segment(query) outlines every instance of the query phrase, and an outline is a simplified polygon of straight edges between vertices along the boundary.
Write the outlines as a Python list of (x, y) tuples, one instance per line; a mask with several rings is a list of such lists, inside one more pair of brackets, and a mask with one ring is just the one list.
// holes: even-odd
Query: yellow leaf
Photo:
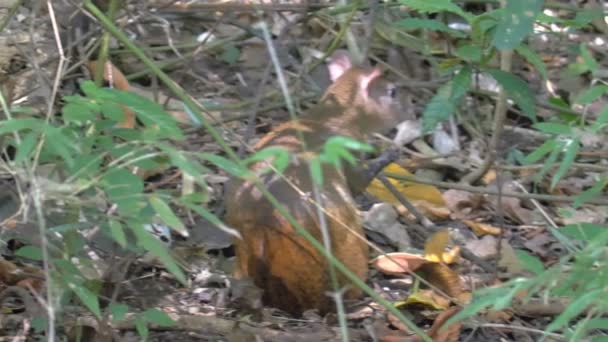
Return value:
[(501, 229), (488, 224), (475, 221), (471, 220), (463, 220), (463, 221), (477, 236), (492, 235), (500, 235), (501, 231)]
[(447, 308), (450, 304), (450, 300), (444, 297), (437, 294), (431, 290), (420, 290), (413, 293), (404, 301), (399, 302), (395, 303), (396, 307), (410, 306), (412, 305), (421, 306), (436, 310), (443, 310)]
[(449, 240), (449, 232), (446, 228), (434, 234), (425, 242), (424, 255), (426, 259), (432, 262), (438, 263), (442, 262), (443, 258), (443, 254)]
[[(441, 192), (434, 186), (399, 180), (387, 177), (389, 181), (395, 188), (399, 192), (410, 201), (425, 201), (437, 206), (445, 207), (445, 203)], [(367, 192), (382, 201), (396, 205), (400, 204), (399, 200), (393, 196), (391, 192), (384, 186), (380, 180), (374, 179), (367, 188)], [(396, 163), (391, 163), (382, 170), (385, 172), (407, 176), (413, 176), (412, 174)]]

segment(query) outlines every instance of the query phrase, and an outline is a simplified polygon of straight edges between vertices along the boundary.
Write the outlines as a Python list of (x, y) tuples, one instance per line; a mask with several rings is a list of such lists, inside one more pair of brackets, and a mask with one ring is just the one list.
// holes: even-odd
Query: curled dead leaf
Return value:
[(423, 256), (415, 254), (399, 252), (397, 253), (390, 253), (379, 256), (372, 261), (373, 266), (380, 271), (386, 274), (397, 275), (401, 275), (408, 272), (417, 270), (423, 264), (428, 262)]
[(484, 223), (471, 220), (463, 220), (463, 221), (477, 236), (492, 235), (500, 235), (501, 231), (501, 229), (497, 227), (495, 227), (489, 224)]

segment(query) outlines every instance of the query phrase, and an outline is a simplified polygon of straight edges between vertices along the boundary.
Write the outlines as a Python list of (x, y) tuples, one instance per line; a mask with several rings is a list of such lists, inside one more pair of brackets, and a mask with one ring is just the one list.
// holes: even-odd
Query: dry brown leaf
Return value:
[(397, 253), (389, 253), (375, 258), (372, 262), (373, 267), (386, 274), (397, 275), (401, 275), (410, 271), (415, 271), (423, 264), (429, 262), (423, 257), (416, 254), (399, 252)]
[[(402, 194), (410, 201), (425, 201), (440, 207), (445, 207), (445, 203), (441, 192), (436, 187), (429, 185), (421, 184), (389, 178), (388, 179), (390, 183)], [(366, 191), (382, 201), (390, 203), (398, 206), (400, 203), (382, 183), (379, 179), (374, 179), (367, 188)], [(396, 163), (392, 163), (385, 167), (383, 171), (385, 172), (407, 176), (413, 176), (412, 174)]]
[(453, 324), (443, 330), (442, 328), (445, 322), (451, 317), (460, 311), (459, 307), (454, 306), (444, 311), (438, 315), (429, 331), (428, 335), (432, 338), (434, 342), (458, 342), (462, 326), (460, 322), (453, 323)]
[(472, 229), (474, 233), (478, 236), (491, 235), (500, 235), (501, 231), (501, 229), (497, 227), (495, 227), (489, 224), (484, 223), (471, 220), (463, 220), (463, 221), (468, 227)]

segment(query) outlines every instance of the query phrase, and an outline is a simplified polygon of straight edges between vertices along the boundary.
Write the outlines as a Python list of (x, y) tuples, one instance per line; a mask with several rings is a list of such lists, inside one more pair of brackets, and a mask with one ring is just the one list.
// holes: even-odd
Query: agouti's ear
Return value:
[(352, 67), (351, 59), (347, 51), (341, 50), (336, 50), (329, 60), (328, 64), (328, 68), (332, 82), (333, 82), (337, 79), (349, 69)]
[(372, 70), (367, 73), (363, 75), (361, 75), (360, 80), (361, 89), (363, 89), (367, 90), (369, 86), (370, 83), (376, 78), (382, 75), (382, 71), (379, 67), (374, 67)]

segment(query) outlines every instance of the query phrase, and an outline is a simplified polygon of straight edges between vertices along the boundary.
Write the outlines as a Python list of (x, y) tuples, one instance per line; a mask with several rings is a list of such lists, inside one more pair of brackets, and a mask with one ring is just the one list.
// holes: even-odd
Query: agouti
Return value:
[[(369, 134), (383, 131), (396, 125), (402, 116), (396, 96), (395, 87), (384, 78), (379, 68), (365, 68), (353, 66), (347, 53), (341, 51), (334, 54), (328, 64), (330, 76), (333, 82), (317, 104), (300, 117), (297, 122), (288, 122), (278, 126), (260, 140), (255, 147), (255, 151), (270, 146), (282, 146), (295, 156), (284, 172), (285, 176), (292, 184), (276, 174), (269, 173), (262, 176), (262, 180), (272, 194), (284, 205), (300, 224), (318, 240), (322, 242), (322, 235), (316, 207), (312, 202), (313, 184), (300, 139), (302, 135), (308, 152), (318, 152), (328, 138), (338, 135), (363, 141)], [(328, 293), (333, 290), (328, 271), (329, 264), (323, 255), (314, 249), (262, 195), (252, 183), (233, 178), (226, 186), (226, 223), (240, 232), (242, 239), (236, 239), (235, 244), (237, 260), (235, 274), (237, 278), (250, 277), (258, 287), (264, 290), (263, 303), (280, 309), (299, 316), (304, 310), (316, 308), (324, 314), (336, 306)], [(323, 167), (324, 184), (321, 193), (324, 209), (330, 214), (326, 216), (333, 255), (364, 281), (368, 269), (368, 247), (364, 238), (362, 222), (353, 199), (352, 185), (343, 172), (329, 165)], [(361, 291), (351, 285), (344, 295), (344, 299), (354, 299), (362, 295)], [(350, 285), (345, 277), (337, 272), (340, 286)], [(259, 163), (251, 168), (258, 170), (263, 166)], [(362, 184), (358, 184), (356, 192), (363, 188)], [(353, 170), (344, 170), (351, 176)], [(344, 223), (352, 232), (338, 222)]]

